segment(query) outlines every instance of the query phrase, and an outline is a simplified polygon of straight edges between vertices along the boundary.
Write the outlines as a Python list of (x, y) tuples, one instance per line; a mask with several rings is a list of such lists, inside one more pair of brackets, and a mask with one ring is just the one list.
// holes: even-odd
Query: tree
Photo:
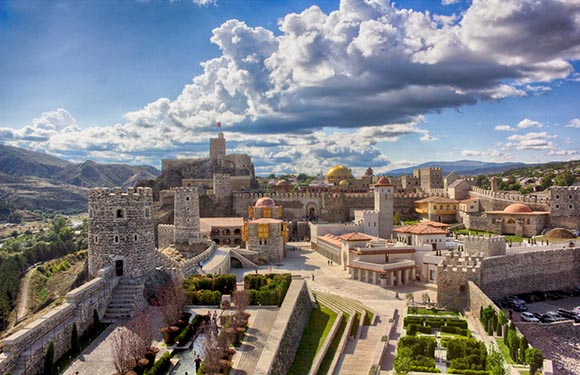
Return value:
[(410, 293), (406, 293), (405, 297), (409, 305), (414, 306), (414, 297), (413, 293), (409, 292)]
[(520, 341), (519, 358), (519, 362), (522, 363), (526, 363), (526, 353), (528, 349), (529, 345), (527, 340), (525, 336), (522, 336)]
[(427, 292), (423, 292), (421, 296), (422, 298), (422, 302), (425, 306), (429, 306), (431, 301), (430, 302), (430, 297), (428, 293)]
[(77, 328), (76, 323), (72, 323), (71, 342), (71, 352), (75, 355), (79, 353), (80, 352), (80, 348), (79, 337)]
[(526, 362), (529, 364), (530, 368), (529, 373), (530, 371), (530, 375), (535, 375), (538, 369), (539, 369), (543, 366), (543, 362), (544, 358), (541, 352), (536, 348), (531, 348), (527, 349), (526, 356)]
[(298, 181), (302, 182), (308, 180), (310, 177), (304, 173), (300, 173), (296, 178)]
[(574, 176), (571, 172), (570, 170), (565, 170), (556, 176), (554, 181), (556, 186), (571, 186), (575, 181), (576, 180)]
[(116, 371), (120, 374), (125, 374), (129, 370), (130, 370), (133, 359), (132, 358), (130, 344), (131, 346), (131, 339), (129, 330), (123, 326), (119, 326), (112, 334), (112, 338), (111, 342), (112, 354), (113, 363)]
[(43, 372), (44, 375), (52, 375), (53, 373), (54, 357), (54, 350), (55, 352), (54, 344), (51, 340), (48, 344), (45, 356)]
[(540, 185), (543, 190), (544, 190), (552, 186), (552, 181), (555, 177), (555, 175), (551, 172), (549, 172), (543, 176), (540, 181)]
[(519, 344), (520, 340), (518, 335), (515, 329), (510, 329), (508, 333), (508, 346), (510, 350), (510, 356), (514, 362), (518, 362), (518, 356)]
[(399, 225), (401, 222), (401, 215), (399, 211), (395, 211), (393, 218), (393, 222), (395, 225)]
[(161, 307), (161, 315), (166, 326), (170, 326), (175, 324), (181, 316), (186, 301), (186, 297), (182, 285), (177, 282), (169, 282), (165, 287), (160, 289), (157, 294), (157, 300)]
[(505, 360), (502, 354), (498, 351), (493, 348), (490, 348), (490, 351), (487, 356), (486, 363), (486, 369), (493, 375), (507, 375), (508, 373), (505, 366)]

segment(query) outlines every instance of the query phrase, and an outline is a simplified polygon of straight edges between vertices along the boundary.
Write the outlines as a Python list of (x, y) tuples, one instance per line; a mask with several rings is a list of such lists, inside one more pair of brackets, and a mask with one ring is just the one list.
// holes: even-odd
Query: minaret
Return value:
[(391, 184), (387, 178), (383, 176), (377, 182), (374, 186), (374, 200), (375, 198), (374, 208), (378, 213), (378, 234), (380, 238), (387, 239), (391, 238), (393, 231), (394, 200), (394, 191), (395, 185)]

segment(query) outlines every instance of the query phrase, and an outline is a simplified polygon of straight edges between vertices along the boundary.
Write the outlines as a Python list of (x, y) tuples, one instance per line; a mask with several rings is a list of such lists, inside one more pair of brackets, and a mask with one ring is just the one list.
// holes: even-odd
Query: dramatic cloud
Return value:
[[(575, 0), (542, 1), (528, 0), (474, 0), (463, 15), (445, 16), (399, 8), (382, 0), (341, 0), (339, 9), (326, 15), (317, 5), (279, 20), (279, 35), (261, 27), (250, 27), (240, 20), (230, 20), (213, 30), (211, 41), (221, 49), (220, 56), (202, 63), (203, 73), (193, 78), (176, 99), (161, 98), (134, 112), (126, 114), (124, 124), (80, 130), (71, 122), (66, 126), (43, 127), (34, 123), (24, 129), (5, 135), (6, 129), (0, 129), (2, 137), (14, 144), (40, 147), (63, 154), (77, 149), (91, 155), (112, 154), (153, 158), (187, 152), (196, 153), (214, 131), (215, 121), (222, 121), (224, 131), (240, 142), (238, 150), (250, 153), (269, 167), (312, 170), (318, 168), (322, 160), (339, 161), (356, 167), (368, 163), (387, 163), (376, 147), (376, 142), (397, 140), (402, 136), (416, 136), (422, 141), (435, 141), (435, 137), (419, 126), (423, 114), (474, 104), (479, 101), (534, 94), (542, 90), (532, 85), (570, 77), (574, 71), (569, 61), (580, 59), (580, 4)], [(517, 139), (514, 147), (549, 149), (552, 143), (536, 139)], [(268, 133), (268, 147), (244, 145), (240, 141), (263, 138)], [(542, 127), (540, 123), (525, 119), (516, 128)], [(216, 4), (210, 0), (193, 0), (200, 5)], [(301, 160), (292, 164), (292, 157)]]
[(572, 119), (565, 127), (572, 128), (580, 128), (580, 118), (574, 118), (576, 119)]

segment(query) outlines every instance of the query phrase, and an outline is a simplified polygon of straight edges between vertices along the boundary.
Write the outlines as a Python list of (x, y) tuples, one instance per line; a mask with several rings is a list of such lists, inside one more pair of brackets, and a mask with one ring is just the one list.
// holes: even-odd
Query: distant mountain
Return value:
[(160, 175), (159, 170), (150, 166), (133, 166), (122, 164), (100, 164), (93, 161), (87, 161), (80, 164), (76, 164), (66, 167), (55, 176), (58, 180), (63, 181), (69, 184), (88, 188), (95, 187), (117, 187), (115, 186), (127, 187), (134, 186), (137, 181), (145, 179), (153, 179)]
[(411, 175), (414, 169), (432, 167), (441, 167), (445, 177), (445, 175), (454, 171), (459, 174), (466, 175), (473, 175), (495, 173), (525, 166), (530, 166), (532, 165), (519, 162), (512, 162), (498, 163), (469, 160), (458, 160), (460, 161), (448, 162), (440, 161), (442, 162), (428, 162), (412, 167), (397, 169), (389, 171), (385, 174), (394, 176), (405, 175)]
[(17, 177), (27, 177), (31, 176), (47, 178), (51, 178), (59, 171), (73, 164), (69, 162), (47, 154), (32, 151), (20, 148), (3, 145), (0, 145), (0, 173), (10, 176)]
[(134, 166), (122, 164), (102, 164), (91, 161), (76, 164), (48, 155), (10, 146), (0, 145), (0, 200), (8, 200), (19, 208), (31, 209), (76, 210), (86, 209), (88, 188), (97, 187), (132, 187), (140, 180), (154, 179), (160, 175), (160, 171), (150, 166)]

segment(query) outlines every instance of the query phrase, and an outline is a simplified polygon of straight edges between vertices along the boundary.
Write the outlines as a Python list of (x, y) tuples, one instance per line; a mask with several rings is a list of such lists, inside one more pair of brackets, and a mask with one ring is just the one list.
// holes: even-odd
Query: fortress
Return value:
[[(435, 255), (439, 240), (429, 235), (431, 243), (397, 245), (387, 238), (393, 234), (393, 213), (398, 212), (404, 217), (417, 217), (415, 201), (435, 196), (448, 197), (449, 189), (461, 187), (459, 180), (446, 179), (448, 190), (443, 189), (440, 169), (421, 170), (417, 175), (389, 180), (373, 176), (371, 170), (359, 181), (343, 168), (333, 168), (329, 173), (334, 185), (320, 186), (294, 192), (286, 188), (275, 191), (258, 191), (251, 157), (241, 154), (227, 155), (224, 135), (220, 133), (210, 144), (210, 157), (206, 159), (163, 160), (162, 176), (157, 180), (140, 182), (139, 187), (124, 192), (119, 189), (92, 189), (89, 194), (89, 252), (88, 269), (91, 280), (66, 295), (66, 302), (0, 342), (0, 373), (13, 375), (34, 374), (40, 372), (49, 341), (54, 343), (56, 359), (70, 348), (73, 323), (81, 335), (89, 329), (95, 315), (108, 322), (131, 316), (133, 310), (146, 303), (144, 293), (147, 281), (163, 272), (178, 280), (199, 271), (199, 263), (213, 260), (204, 273), (227, 273), (233, 258), (249, 268), (261, 262), (280, 262), (285, 255), (285, 242), (290, 238), (311, 237), (306, 220), (332, 223), (329, 227), (310, 225), (320, 236), (313, 240), (312, 248), (347, 269), (353, 279), (388, 287), (414, 282), (418, 279), (438, 284), (438, 305), (446, 308), (473, 309), (506, 295), (542, 290), (558, 289), (580, 284), (580, 250), (576, 242), (533, 247), (519, 251), (507, 251), (505, 238), (501, 236), (469, 237), (464, 239), (465, 252), (452, 251), (444, 256)], [(470, 199), (458, 202), (457, 207), (465, 213), (463, 219), (492, 230), (563, 227), (575, 231), (580, 230), (580, 188), (552, 187), (548, 197), (512, 194), (484, 190), (464, 184), (462, 188)], [(246, 246), (223, 251), (209, 238), (203, 238), (201, 220), (205, 218), (234, 217), (241, 219), (240, 236)], [(508, 218), (527, 213), (505, 211), (514, 204), (527, 206), (530, 211), (541, 210), (535, 222), (518, 219), (512, 223)], [(337, 234), (330, 232), (331, 226), (363, 233)], [(500, 224), (493, 220), (495, 215), (501, 219)]]

